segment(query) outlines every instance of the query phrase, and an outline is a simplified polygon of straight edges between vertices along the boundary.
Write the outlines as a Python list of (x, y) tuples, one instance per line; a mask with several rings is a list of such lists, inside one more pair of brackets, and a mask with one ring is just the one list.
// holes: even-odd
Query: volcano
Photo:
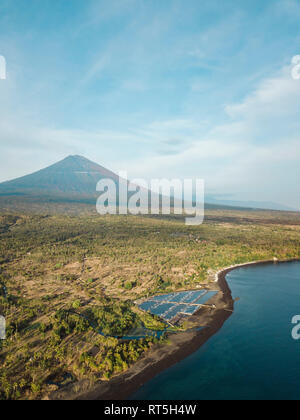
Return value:
[(97, 164), (81, 156), (69, 156), (63, 160), (46, 168), (32, 174), (13, 180), (5, 182), (0, 184), (0, 196), (9, 196), (49, 196), (53, 197), (84, 198), (97, 196), (96, 186), (100, 179), (108, 178), (113, 180), (118, 184), (119, 178), (116, 174)]
[[(9, 181), (0, 184), (0, 197), (7, 201), (7, 199), (12, 199), (25, 198), (27, 202), (39, 202), (43, 201), (60, 202), (80, 202), (88, 204), (94, 204), (99, 195), (96, 190), (97, 183), (102, 179), (112, 179), (118, 187), (120, 179), (118, 175), (96, 163), (93, 162), (81, 156), (70, 156), (46, 168), (26, 176)], [(223, 199), (217, 199), (212, 196), (206, 196), (206, 208), (249, 209), (265, 209), (295, 211), (295, 210), (276, 203), (258, 202), (227, 201)]]

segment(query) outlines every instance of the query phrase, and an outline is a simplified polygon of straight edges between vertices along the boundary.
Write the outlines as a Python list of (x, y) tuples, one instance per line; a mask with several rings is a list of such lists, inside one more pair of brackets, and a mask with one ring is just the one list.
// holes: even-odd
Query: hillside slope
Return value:
[(63, 160), (46, 168), (34, 173), (17, 179), (0, 184), (0, 195), (58, 195), (95, 196), (97, 182), (101, 179), (106, 178), (110, 178), (118, 182), (118, 176), (112, 172), (97, 164), (81, 156), (69, 156)]

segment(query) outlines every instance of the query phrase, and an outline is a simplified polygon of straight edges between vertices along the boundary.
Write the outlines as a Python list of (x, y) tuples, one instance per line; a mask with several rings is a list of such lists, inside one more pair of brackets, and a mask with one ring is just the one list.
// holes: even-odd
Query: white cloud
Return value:
[[(145, 177), (197, 177), (204, 178), (209, 190), (220, 193), (234, 193), (238, 200), (242, 193), (248, 194), (248, 200), (279, 201), (300, 208), (300, 203), (298, 182), (300, 174), (299, 164), (300, 158), (300, 81), (296, 81), (291, 78), (290, 68), (285, 67), (277, 74), (262, 81), (252, 93), (246, 96), (243, 101), (225, 106), (228, 121), (211, 127), (205, 119), (187, 116), (170, 119), (155, 120), (147, 124), (142, 121), (123, 131), (98, 129), (90, 130), (68, 129), (43, 124), (25, 110), (21, 110), (14, 106), (17, 102), (17, 92), (12, 79), (8, 81), (0, 99), (1, 118), (0, 122), (1, 144), (0, 164), (1, 168), (1, 181), (28, 173), (41, 168), (70, 154), (82, 154), (114, 171), (127, 170), (130, 178)], [(123, 88), (140, 90), (144, 88), (143, 83), (128, 79)], [(87, 80), (94, 77), (106, 64), (101, 59), (87, 77)]]
[(212, 190), (221, 193), (234, 193), (238, 199), (240, 193), (248, 192), (248, 199), (268, 201), (272, 200), (300, 208), (300, 202), (298, 182), (300, 171), (299, 163), (300, 159), (300, 81), (292, 80), (289, 68), (285, 68), (276, 76), (264, 80), (253, 93), (237, 104), (226, 106), (226, 111), (233, 121), (213, 128), (203, 136), (197, 136), (197, 126), (191, 122), (190, 142), (177, 155), (157, 156), (150, 160), (146, 159), (136, 165), (135, 171), (146, 171), (152, 176), (158, 172), (171, 177), (178, 175), (203, 177), (207, 182), (207, 186)]
[(281, 119), (286, 116), (293, 117), (298, 114), (299, 116), (300, 104), (300, 83), (292, 79), (291, 74), (291, 69), (286, 67), (281, 72), (281, 74), (275, 77), (264, 80), (260, 85), (257, 90), (247, 97), (242, 103), (228, 106), (226, 108), (227, 113), (233, 118), (241, 118), (248, 121), (253, 119), (258, 120), (274, 119), (275, 115)]

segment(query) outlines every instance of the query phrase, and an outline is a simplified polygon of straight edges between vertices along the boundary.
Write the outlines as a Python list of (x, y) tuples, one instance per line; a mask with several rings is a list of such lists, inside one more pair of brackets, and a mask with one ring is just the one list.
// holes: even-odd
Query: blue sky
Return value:
[(300, 53), (300, 2), (295, 0), (248, 1), (184, 0), (0, 0), (0, 52), (7, 60), (7, 81), (0, 80), (0, 182), (37, 170), (71, 154), (83, 155), (115, 171), (127, 170), (130, 178), (143, 177), (192, 177), (205, 178), (207, 192), (241, 200), (277, 201), (300, 209), (299, 181), (300, 175), (300, 81), (291, 78), (291, 58)]

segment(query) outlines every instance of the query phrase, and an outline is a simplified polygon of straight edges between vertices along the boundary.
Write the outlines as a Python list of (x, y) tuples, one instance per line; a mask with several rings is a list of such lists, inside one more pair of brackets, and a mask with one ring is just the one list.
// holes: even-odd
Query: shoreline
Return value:
[[(227, 284), (226, 278), (227, 274), (228, 274), (233, 271), (240, 268), (245, 268), (253, 266), (265, 265), (274, 264), (281, 264), (295, 262), (299, 262), (300, 258), (294, 258), (282, 260), (275, 258), (271, 260), (262, 260), (244, 263), (233, 265), (218, 271), (215, 275), (215, 282), (217, 283), (221, 281), (225, 281)], [(227, 283), (228, 289), (229, 287)]]
[[(264, 260), (235, 265), (219, 270), (215, 275), (215, 284), (218, 283), (219, 293), (209, 301), (216, 305), (216, 308), (212, 314), (210, 309), (202, 308), (194, 315), (190, 317), (191, 321), (200, 324), (204, 327), (201, 331), (175, 333), (169, 336), (170, 344), (165, 344), (156, 346), (148, 352), (138, 361), (125, 372), (107, 382), (102, 382), (95, 385), (93, 389), (89, 389), (89, 384), (80, 382), (73, 385), (64, 390), (58, 391), (51, 395), (50, 399), (96, 400), (125, 400), (129, 398), (143, 385), (163, 371), (175, 365), (201, 348), (212, 337), (219, 332), (225, 323), (231, 316), (234, 311), (234, 303), (231, 290), (227, 282), (226, 277), (229, 273), (239, 268), (244, 268), (257, 265), (279, 264), (300, 261), (300, 257), (286, 260)], [(77, 392), (72, 388), (77, 386)]]

